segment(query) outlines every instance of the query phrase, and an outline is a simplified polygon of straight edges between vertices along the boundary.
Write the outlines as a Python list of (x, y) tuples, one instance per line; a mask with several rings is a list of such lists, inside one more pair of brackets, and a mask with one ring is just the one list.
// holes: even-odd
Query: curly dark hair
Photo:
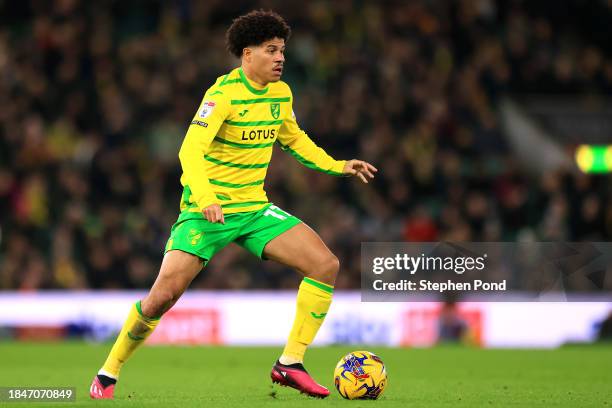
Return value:
[(272, 11), (258, 10), (254, 10), (233, 20), (232, 24), (227, 31), (226, 36), (226, 42), (229, 52), (239, 58), (242, 56), (243, 49), (249, 46), (256, 46), (274, 38), (281, 38), (287, 41), (291, 34), (291, 30), (289, 26), (280, 15)]

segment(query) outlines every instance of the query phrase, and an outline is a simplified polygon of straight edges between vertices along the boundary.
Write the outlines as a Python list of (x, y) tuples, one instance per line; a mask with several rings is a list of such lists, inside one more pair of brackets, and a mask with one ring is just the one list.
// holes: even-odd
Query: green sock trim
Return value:
[(161, 316), (155, 317), (149, 317), (144, 315), (141, 308), (141, 300), (137, 301), (135, 305), (138, 312), (143, 318), (151, 320), (158, 320), (162, 317)]
[(333, 285), (329, 285), (307, 277), (306, 276), (303, 280), (303, 281), (326, 292), (332, 294), (334, 289)]

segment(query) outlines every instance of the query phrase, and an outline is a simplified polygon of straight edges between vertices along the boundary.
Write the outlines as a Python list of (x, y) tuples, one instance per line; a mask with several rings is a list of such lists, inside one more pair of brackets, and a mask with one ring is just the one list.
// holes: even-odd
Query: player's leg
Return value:
[(304, 277), (298, 291), (295, 320), (288, 341), (279, 362), (286, 364), (301, 363), (307, 347), (314, 339), (326, 316), (332, 300), (333, 287), (339, 268), (339, 263), (338, 259), (323, 242), (316, 232), (302, 222), (272, 240), (264, 247), (264, 256), (293, 268), (300, 272)]
[(164, 257), (158, 276), (147, 296), (141, 301), (136, 302), (133, 306), (123, 327), (102, 369), (103, 373), (117, 378), (122, 365), (133, 352), (154, 330), (160, 318), (167, 310), (171, 308), (184, 292), (202, 267), (202, 261), (198, 256), (178, 250), (168, 251)]
[(184, 252), (180, 250), (171, 250), (165, 255), (157, 278), (148, 294), (141, 302), (141, 308), (143, 316), (161, 316), (173, 306), (203, 267), (203, 262), (201, 258), (190, 253)]
[(166, 252), (157, 278), (147, 296), (133, 306), (123, 327), (104, 365), (94, 380), (90, 394), (94, 398), (112, 398), (113, 390), (110, 386), (114, 384), (124, 363), (154, 330), (163, 314), (173, 306), (202, 268), (202, 260), (210, 260), (221, 249), (234, 240), (239, 230), (239, 223), (227, 216), (225, 224), (207, 222), (199, 213), (183, 211), (172, 228), (170, 237), (165, 248)]
[(92, 398), (112, 398), (116, 381), (123, 365), (133, 353), (148, 337), (156, 327), (162, 314), (172, 307), (202, 268), (202, 260), (198, 256), (178, 250), (171, 250), (165, 254), (158, 276), (147, 296), (142, 300), (133, 305), (123, 326), (102, 368), (91, 385), (90, 394)]
[(300, 285), (297, 296), (295, 319), (288, 340), (281, 356), (273, 368), (271, 375), (273, 381), (285, 385), (291, 386), (316, 397), (325, 397), (330, 394), (326, 388), (316, 383), (308, 374), (302, 364), (306, 349), (313, 341), (326, 316), (332, 300), (333, 287), (339, 268), (339, 261), (328, 248), (317, 234), (305, 224), (300, 223), (272, 240), (267, 244), (264, 250), (265, 257), (291, 267), (299, 271), (305, 277)]
[(269, 205), (249, 218), (249, 222), (241, 228), (241, 234), (235, 242), (263, 259), (271, 259), (298, 270), (304, 277), (298, 291), (295, 321), (283, 354), (274, 366), (271, 375), (273, 381), (299, 390), (312, 396), (325, 397), (329, 395), (329, 390), (315, 382), (308, 374), (301, 363), (307, 346), (312, 342), (324, 319), (331, 303), (333, 287), (339, 268), (339, 262), (315, 232), (298, 219), (274, 205)]

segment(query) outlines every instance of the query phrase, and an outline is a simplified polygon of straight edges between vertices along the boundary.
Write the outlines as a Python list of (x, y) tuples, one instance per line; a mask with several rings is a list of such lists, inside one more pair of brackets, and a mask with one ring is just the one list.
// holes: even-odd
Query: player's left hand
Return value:
[(378, 170), (374, 166), (367, 162), (360, 160), (354, 159), (352, 160), (348, 160), (344, 166), (343, 173), (346, 174), (359, 177), (364, 183), (368, 183), (368, 178), (373, 179), (375, 174)]

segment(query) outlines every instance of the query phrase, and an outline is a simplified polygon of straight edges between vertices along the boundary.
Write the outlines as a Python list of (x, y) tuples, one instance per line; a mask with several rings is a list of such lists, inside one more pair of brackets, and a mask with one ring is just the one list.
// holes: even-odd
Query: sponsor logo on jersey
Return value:
[(278, 119), (280, 115), (280, 103), (271, 103), (270, 106), (270, 110), (271, 114), (274, 119)]
[(260, 129), (256, 129), (258, 130), (242, 131), (242, 140), (255, 140), (270, 139), (274, 139), (276, 135), (276, 129), (265, 129), (267, 130)]
[(198, 125), (204, 127), (208, 127), (208, 124), (205, 122), (200, 121), (196, 120), (194, 120), (190, 123), (193, 125)]
[(215, 106), (215, 102), (209, 101), (204, 101), (200, 110), (199, 115), (202, 118), (207, 118), (213, 111)]

